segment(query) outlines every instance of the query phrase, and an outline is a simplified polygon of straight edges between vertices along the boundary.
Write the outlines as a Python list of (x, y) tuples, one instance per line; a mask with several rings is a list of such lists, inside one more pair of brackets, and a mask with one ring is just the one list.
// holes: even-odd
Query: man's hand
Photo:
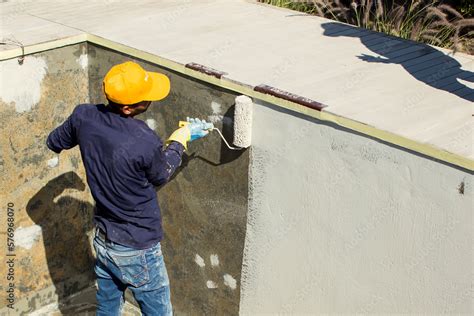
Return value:
[(191, 137), (190, 141), (192, 141), (203, 137), (209, 134), (209, 130), (212, 130), (214, 127), (212, 123), (208, 123), (204, 120), (201, 121), (200, 119), (196, 118), (187, 118), (188, 126), (191, 132)]
[(215, 128), (212, 123), (208, 123), (204, 120), (202, 121), (197, 118), (187, 118), (187, 121), (181, 121), (179, 124), (180, 128), (173, 132), (171, 136), (168, 138), (167, 143), (168, 145), (171, 141), (175, 141), (181, 143), (184, 147), (187, 151), (187, 143), (203, 137), (207, 135), (211, 129)]

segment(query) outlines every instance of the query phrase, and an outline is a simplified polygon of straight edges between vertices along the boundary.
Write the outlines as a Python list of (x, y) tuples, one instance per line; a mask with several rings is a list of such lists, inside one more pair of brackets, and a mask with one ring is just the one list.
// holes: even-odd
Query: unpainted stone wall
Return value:
[[(77, 104), (89, 101), (88, 89), (87, 45), (81, 44), (27, 56), (21, 66), (16, 59), (0, 61), (0, 177), (1, 181), (0, 200), (2, 204), (0, 216), (0, 252), (2, 256), (0, 267), (0, 313), (4, 313), (10, 283), (14, 284), (15, 308), (10, 314), (28, 313), (43, 305), (64, 300), (68, 296), (92, 284), (93, 278), (91, 267), (93, 259), (88, 235), (91, 231), (93, 202), (85, 182), (85, 175), (78, 147), (57, 155), (48, 149), (45, 144), (47, 134), (67, 118)], [(7, 205), (11, 206), (15, 247), (7, 250), (8, 219)], [(14, 262), (13, 270), (3, 262), (6, 257)], [(13, 280), (6, 280), (6, 275), (14, 270)]]

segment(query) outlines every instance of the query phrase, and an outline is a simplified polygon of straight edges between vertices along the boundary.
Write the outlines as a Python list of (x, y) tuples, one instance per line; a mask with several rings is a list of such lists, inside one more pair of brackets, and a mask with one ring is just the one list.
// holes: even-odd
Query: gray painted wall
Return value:
[(280, 109), (257, 100), (254, 111), (251, 157), (249, 208), (243, 267), (240, 314), (275, 313), (293, 314), (312, 313), (429, 313), (473, 313), (473, 211), (472, 174), (456, 168), (323, 122)]

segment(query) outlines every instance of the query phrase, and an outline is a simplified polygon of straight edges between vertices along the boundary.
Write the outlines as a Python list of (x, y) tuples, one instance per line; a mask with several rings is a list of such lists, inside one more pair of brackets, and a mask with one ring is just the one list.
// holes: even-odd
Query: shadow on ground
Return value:
[(416, 79), (434, 88), (448, 92), (468, 101), (474, 101), (474, 90), (461, 82), (459, 79), (469, 82), (474, 82), (474, 72), (462, 69), (460, 64), (457, 60), (426, 44), (401, 39), (349, 25), (329, 22), (322, 24), (324, 31), (324, 35), (331, 37), (352, 37), (359, 38), (363, 45), (379, 56), (376, 57), (365, 54), (356, 57), (362, 60), (371, 63), (375, 63), (396, 64), (402, 67), (411, 75)]

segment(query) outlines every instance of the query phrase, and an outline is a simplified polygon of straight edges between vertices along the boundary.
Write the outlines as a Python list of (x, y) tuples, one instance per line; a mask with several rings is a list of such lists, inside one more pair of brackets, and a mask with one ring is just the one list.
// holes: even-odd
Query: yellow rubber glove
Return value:
[(191, 137), (191, 132), (189, 128), (186, 124), (173, 132), (166, 142), (168, 146), (171, 141), (175, 141), (181, 143), (184, 147), (185, 150), (187, 150), (187, 142), (190, 141)]

